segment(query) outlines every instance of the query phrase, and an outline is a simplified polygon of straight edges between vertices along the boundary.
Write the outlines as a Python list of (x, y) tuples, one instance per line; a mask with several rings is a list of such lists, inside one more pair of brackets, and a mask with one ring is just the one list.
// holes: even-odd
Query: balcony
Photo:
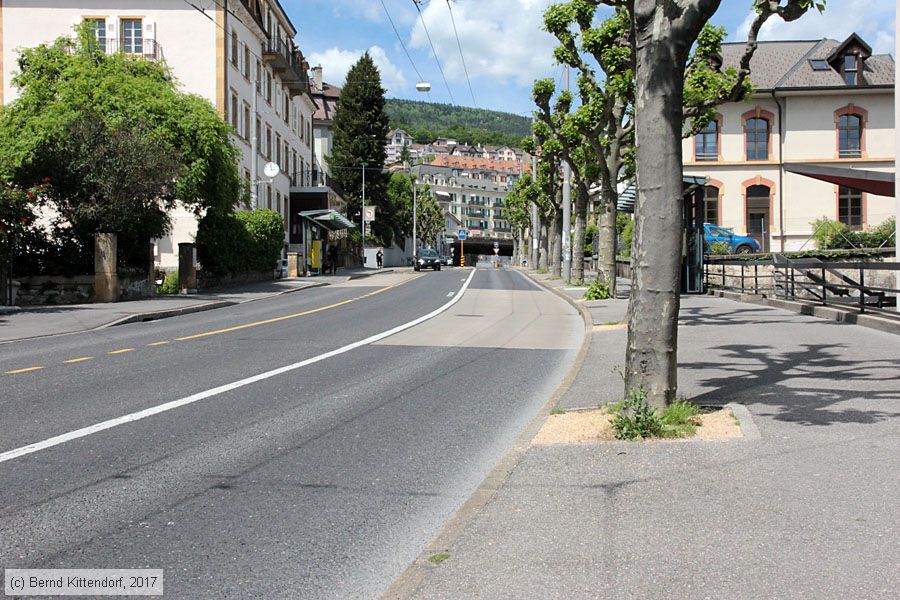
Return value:
[[(129, 57), (139, 58), (148, 60), (159, 61), (164, 60), (162, 48), (154, 39), (135, 38), (121, 39), (109, 38), (100, 38), (96, 40), (97, 48), (110, 55), (115, 54), (123, 54)], [(74, 48), (69, 46), (69, 53), (74, 52)]]
[(339, 183), (324, 171), (319, 169), (307, 170), (294, 172), (290, 178), (292, 191), (311, 191), (312, 188), (328, 188), (343, 199), (343, 191)]
[(282, 82), (293, 97), (309, 90), (308, 76), (305, 63), (301, 53), (283, 40), (270, 38), (262, 43), (262, 59), (281, 78)]

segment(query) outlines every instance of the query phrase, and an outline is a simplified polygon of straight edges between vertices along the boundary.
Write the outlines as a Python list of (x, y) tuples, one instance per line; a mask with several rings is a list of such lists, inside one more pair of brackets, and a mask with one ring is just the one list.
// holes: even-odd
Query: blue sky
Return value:
[[(549, 77), (562, 81), (562, 69), (552, 60), (553, 38), (541, 30), (541, 15), (552, 0), (450, 0), (462, 48), (461, 58), (446, 0), (423, 0), (421, 12), (447, 81), (445, 85), (413, 0), (382, 0), (358, 0), (280, 0), (299, 31), (297, 41), (312, 66), (323, 65), (325, 81), (341, 85), (348, 69), (368, 49), (379, 66), (388, 96), (448, 103), (452, 103), (524, 114), (531, 112), (530, 88), (535, 79)], [(896, 10), (893, 0), (829, 0), (825, 14), (810, 13), (790, 24), (771, 19), (762, 32), (761, 39), (811, 39), (827, 37), (843, 39), (855, 30), (879, 53), (894, 53)], [(724, 0), (712, 23), (726, 26), (730, 41), (744, 39), (750, 19), (750, 0)], [(426, 95), (416, 91), (417, 71), (433, 88)], [(408, 59), (389, 21), (385, 7), (412, 59)], [(474, 93), (470, 94), (465, 75), (467, 69)]]

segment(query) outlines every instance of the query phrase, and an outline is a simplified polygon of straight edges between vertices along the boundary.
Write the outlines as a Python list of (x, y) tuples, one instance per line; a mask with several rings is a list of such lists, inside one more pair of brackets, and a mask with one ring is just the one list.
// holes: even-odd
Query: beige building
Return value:
[[(751, 79), (756, 91), (751, 101), (719, 106), (717, 118), (698, 135), (683, 140), (684, 175), (708, 176), (706, 222), (717, 224), (758, 239), (764, 250), (812, 249), (813, 220), (823, 217), (838, 220), (857, 230), (874, 226), (895, 214), (894, 199), (860, 192), (786, 171), (785, 165), (825, 165), (895, 172), (894, 61), (890, 55), (873, 55), (870, 47), (855, 34), (842, 42), (830, 39), (804, 41), (760, 42), (751, 64)], [(737, 65), (745, 44), (723, 44), (723, 65)]]
[[(232, 0), (225, 11), (222, 3), (194, 3), (207, 8), (204, 13), (183, 0), (0, 0), (0, 102), (8, 103), (17, 96), (10, 80), (16, 72), (18, 49), (35, 46), (72, 33), (72, 27), (86, 20), (93, 24), (99, 41), (110, 52), (124, 52), (140, 60), (162, 60), (172, 69), (183, 90), (206, 98), (234, 128), (233, 140), (241, 152), (240, 171), (249, 181), (255, 161), (258, 172), (258, 206), (280, 211), (287, 223), (293, 173), (309, 173), (312, 162), (312, 116), (316, 108), (309, 91), (308, 67), (295, 43), (297, 31), (277, 0)], [(176, 210), (172, 234), (157, 241), (157, 260), (164, 268), (177, 265), (177, 243), (193, 241), (197, 220), (186, 210)], [(282, 172), (271, 180), (263, 177), (263, 166), (270, 161), (278, 163)], [(257, 156), (252, 156), (251, 147), (254, 128), (259, 141)]]

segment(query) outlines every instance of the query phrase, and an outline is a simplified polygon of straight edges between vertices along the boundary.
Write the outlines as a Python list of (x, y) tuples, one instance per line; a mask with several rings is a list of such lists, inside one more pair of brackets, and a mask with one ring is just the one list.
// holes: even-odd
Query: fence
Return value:
[(861, 313), (872, 312), (899, 319), (900, 314), (895, 311), (900, 293), (897, 280), (900, 275), (900, 263), (886, 262), (859, 262), (841, 261), (825, 262), (815, 258), (789, 259), (775, 253), (771, 261), (720, 260), (706, 263), (704, 269), (704, 280), (707, 287), (774, 297), (781, 299), (819, 304), (825, 306), (838, 306)]

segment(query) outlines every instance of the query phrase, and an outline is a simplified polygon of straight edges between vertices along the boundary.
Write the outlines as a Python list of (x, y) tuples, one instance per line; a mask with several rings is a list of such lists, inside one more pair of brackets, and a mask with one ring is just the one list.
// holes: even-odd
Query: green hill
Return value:
[(387, 99), (385, 109), (392, 126), (404, 129), (413, 136), (418, 143), (428, 143), (439, 137), (452, 138), (471, 145), (480, 144), (518, 146), (524, 137), (531, 135), (531, 120), (527, 117), (496, 111), (436, 103), (398, 99)]

